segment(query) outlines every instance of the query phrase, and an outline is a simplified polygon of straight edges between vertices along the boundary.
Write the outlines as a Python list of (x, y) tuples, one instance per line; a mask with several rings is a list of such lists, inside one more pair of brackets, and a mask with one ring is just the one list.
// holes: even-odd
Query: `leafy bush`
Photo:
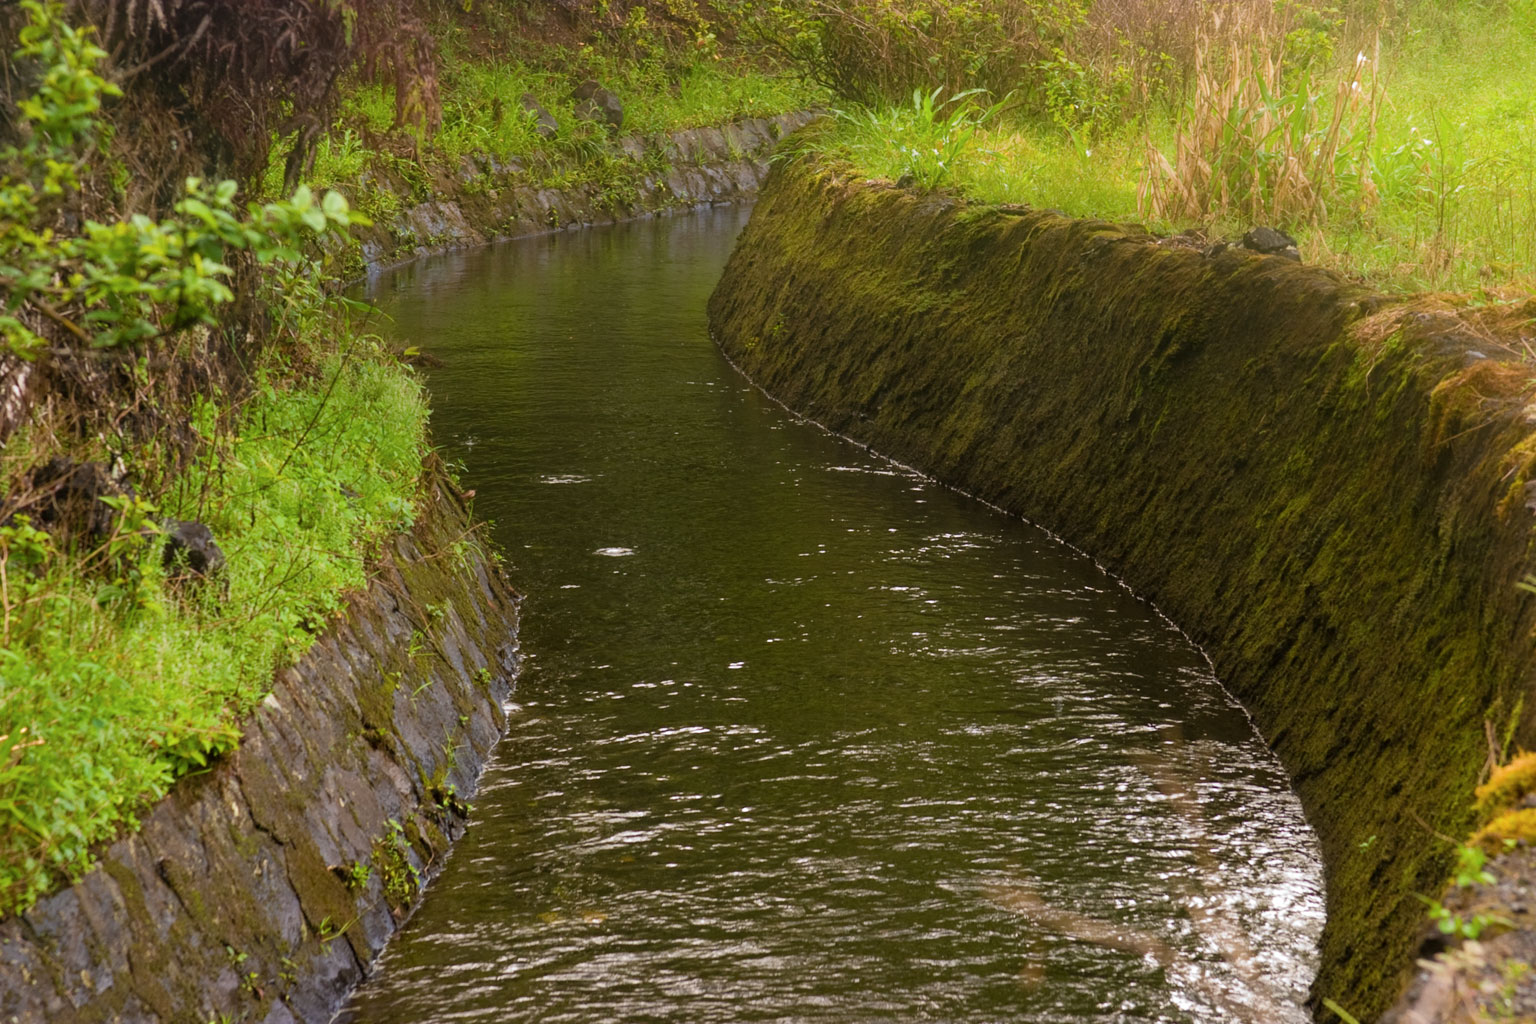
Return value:
[(26, 129), (23, 143), (0, 151), (0, 336), (11, 353), (30, 360), (44, 353), (52, 339), (106, 348), (161, 338), (197, 324), (213, 324), (215, 308), (233, 300), (227, 251), (250, 251), (261, 264), (286, 263), (290, 268), (302, 263), (299, 247), (306, 237), (345, 228), (358, 219), (338, 193), (319, 201), (304, 187), (291, 200), (249, 207), (242, 219), (235, 210), (236, 183), (189, 179), (172, 217), (157, 222), (139, 213), (111, 225), (87, 220), (79, 233), (61, 233), (53, 226), (65, 201), (79, 186), (78, 173), (99, 138), (97, 124), (102, 98), (119, 92), (94, 69), (106, 54), (61, 18), (59, 4), (22, 0), (31, 20), (21, 33), (20, 57), (36, 61), (46, 68), (36, 92), (19, 106)]

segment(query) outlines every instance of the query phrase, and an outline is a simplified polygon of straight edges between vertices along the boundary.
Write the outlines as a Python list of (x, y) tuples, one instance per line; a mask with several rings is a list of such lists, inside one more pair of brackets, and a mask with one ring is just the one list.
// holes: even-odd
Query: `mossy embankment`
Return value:
[(1287, 766), (1324, 847), (1329, 913), (1315, 998), (1333, 997), (1363, 1019), (1381, 1012), (1403, 986), (1425, 910), (1414, 893), (1437, 894), (1454, 851), (1435, 834), (1462, 837), (1471, 826), (1471, 791), (1494, 750), (1536, 743), (1536, 701), (1530, 701), (1536, 600), (1515, 586), (1532, 568), (1532, 476), (1536, 466), (1531, 367), (1509, 355), (1536, 306), (1477, 312), (1426, 300), (1394, 305), (1328, 272), (1231, 248), (1214, 256), (1163, 243), (1132, 227), (908, 192), (837, 166), (803, 159), (775, 171), (709, 306), (722, 349), (755, 381), (797, 411), (1050, 529), (1102, 560), (1197, 640)]

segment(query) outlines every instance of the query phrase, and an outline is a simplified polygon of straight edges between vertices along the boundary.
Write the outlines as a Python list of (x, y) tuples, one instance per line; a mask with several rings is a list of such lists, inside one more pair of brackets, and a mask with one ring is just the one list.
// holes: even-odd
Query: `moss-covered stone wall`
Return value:
[(768, 173), (770, 157), (781, 137), (819, 116), (814, 112), (798, 111), (767, 117), (651, 135), (626, 135), (611, 144), (636, 171), (626, 187), (611, 195), (590, 184), (555, 190), (528, 184), (519, 162), (466, 158), (457, 177), (432, 182), (431, 195), (406, 207), (397, 219), (358, 231), (364, 267), (371, 272), (423, 255), (514, 238), (612, 223), (703, 206), (751, 200)]
[(1531, 569), (1536, 423), (1531, 364), (1517, 360), (1536, 308), (1470, 310), (1427, 299), (1394, 304), (1322, 270), (1235, 249), (1209, 255), (1125, 226), (918, 194), (805, 159), (774, 171), (710, 306), (712, 326), (724, 351), (756, 382), (797, 411), (1052, 530), (1100, 559), (1190, 632), (1287, 766), (1325, 851), (1329, 917), (1314, 998), (1333, 997), (1364, 1020), (1381, 1013), (1405, 982), (1425, 910), (1412, 894), (1440, 891), (1457, 838), (1468, 832), (1472, 788), (1494, 752), (1536, 744), (1531, 596), (1515, 586)]
[(471, 529), (467, 511), (439, 469), (428, 469), (416, 526), (387, 545), (367, 590), (355, 596), (296, 667), (280, 673), (272, 693), (248, 723), (239, 749), (205, 774), (186, 779), (148, 813), (140, 830), (101, 851), (98, 868), (19, 917), (0, 922), (0, 1019), (13, 1024), (204, 1024), (216, 1021), (326, 1022), (404, 918), (464, 825), (467, 799), (505, 724), (504, 704), (516, 669), (516, 598)]

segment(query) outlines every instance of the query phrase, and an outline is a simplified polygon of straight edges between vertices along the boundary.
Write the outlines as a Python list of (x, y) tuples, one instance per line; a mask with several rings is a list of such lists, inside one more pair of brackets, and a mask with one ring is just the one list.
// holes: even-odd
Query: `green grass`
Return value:
[[(577, 118), (570, 94), (581, 78), (513, 61), (483, 62), (467, 60), (446, 66), (442, 80), (443, 124), (428, 148), (450, 160), (475, 151), (502, 158), (547, 155), (576, 160), (591, 153), (593, 140), (605, 139), (605, 129)], [(623, 130), (625, 134), (648, 134), (718, 124), (753, 116), (770, 116), (823, 102), (823, 93), (798, 81), (731, 62), (703, 58), (678, 71), (655, 62), (607, 61), (597, 79), (618, 95), (625, 111)], [(531, 93), (558, 121), (561, 129), (553, 140), (540, 137), (519, 104), (523, 93)], [(361, 112), (363, 104), (348, 100), (348, 111)], [(358, 100), (380, 90), (371, 86)]]
[(1075, 216), (1097, 216), (1119, 220), (1135, 220), (1139, 148), (1123, 140), (1111, 140), (1096, 146), (1082, 146), (1054, 125), (992, 118), (979, 125), (963, 146), (946, 122), (923, 117), (919, 102), (880, 111), (846, 111), (826, 122), (802, 144), (851, 161), (873, 176), (899, 180), (910, 177), (918, 187), (950, 187), (987, 202), (1018, 203), (1061, 210)]
[(1380, 208), (1340, 219), (1313, 241), (1319, 256), (1348, 271), (1417, 288), (1468, 290), (1480, 285), (1531, 284), (1536, 270), (1536, 83), (1529, 71), (1536, 59), (1536, 7), (1513, 5), (1504, 16), (1491, 16), (1468, 4), (1419, 29), (1388, 61), (1387, 98), (1373, 155)]
[(828, 100), (823, 91), (796, 79), (770, 73), (731, 61), (703, 58), (679, 74), (670, 75), (659, 69), (636, 69), (615, 88), (626, 105), (625, 130), (640, 133), (664, 132), (719, 124), (751, 117), (766, 117), (823, 104)]
[[(90, 865), (90, 846), (136, 825), (136, 815), (182, 775), (236, 744), (239, 720), (269, 692), (275, 669), (299, 658), (348, 592), (365, 586), (368, 550), (380, 537), (409, 525), (425, 446), (426, 407), (421, 389), (406, 370), (377, 356), (360, 340), (350, 354), (324, 356), (312, 378), (302, 382), (264, 381), (244, 408), (236, 432), (174, 485), (163, 502), (164, 513), (209, 524), (229, 563), (223, 579), (173, 589), (163, 578), (158, 537), (128, 528), (96, 553), (60, 552), (38, 537), (6, 535), (5, 643), (0, 663), (0, 915), (21, 910), (63, 879), (76, 877)], [(214, 406), (203, 405), (204, 429), (213, 434)]]
[[(1341, 188), (1323, 225), (1281, 224), (1299, 237), (1304, 258), (1393, 290), (1484, 290), (1497, 295), (1536, 284), (1536, 79), (1527, 72), (1536, 62), (1536, 4), (1487, 10), (1464, 4), (1420, 28), (1382, 53), (1386, 94), (1370, 155), (1372, 197), (1360, 188), (1358, 176), (1340, 171)], [(1175, 231), (1194, 226), (1234, 237), (1253, 225), (1219, 215), (1202, 224), (1158, 222), (1137, 205), (1148, 133), (1165, 154), (1172, 152), (1173, 117), (1165, 114), (1090, 142), (1042, 121), (989, 120), (952, 161), (943, 184), (985, 201), (1022, 203), (1115, 221), (1147, 223), (1157, 231)], [(903, 107), (842, 118), (813, 145), (852, 161), (873, 175), (898, 179), (914, 170), (913, 152), (936, 145), (934, 129)]]

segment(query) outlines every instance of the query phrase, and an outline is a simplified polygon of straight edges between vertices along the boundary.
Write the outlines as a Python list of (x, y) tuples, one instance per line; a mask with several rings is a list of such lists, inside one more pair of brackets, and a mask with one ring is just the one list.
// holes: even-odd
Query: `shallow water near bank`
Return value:
[(508, 733), (475, 801), (472, 825), (422, 906), (340, 1017), (346, 1022), (537, 1021), (1301, 1021), (1323, 915), (1319, 855), (1283, 773), (1194, 647), (1090, 561), (1039, 532), (793, 419), (733, 371), (708, 341), (702, 310), (746, 213), (732, 210), (540, 238), (421, 261), (378, 279), (373, 298), (395, 318), (385, 331), (442, 359), (430, 373), (436, 440), (459, 462), (524, 592), (524, 666)]

